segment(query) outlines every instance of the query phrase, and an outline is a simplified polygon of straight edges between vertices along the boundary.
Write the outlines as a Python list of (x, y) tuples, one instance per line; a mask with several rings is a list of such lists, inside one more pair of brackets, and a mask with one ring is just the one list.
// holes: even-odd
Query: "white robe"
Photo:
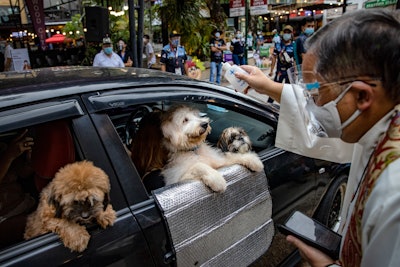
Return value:
[[(285, 84), (282, 93), (279, 119), (275, 145), (283, 149), (306, 156), (341, 163), (351, 162), (349, 177), (341, 215), (341, 225), (338, 232), (345, 237), (348, 221), (352, 213), (354, 202), (350, 202), (363, 175), (369, 159), (381, 135), (386, 132), (390, 122), (392, 111), (387, 114), (378, 122), (355, 144), (348, 144), (336, 138), (322, 138), (310, 135), (306, 127), (300, 108), (304, 103), (297, 103), (304, 98), (298, 96), (303, 93), (301, 88)], [(395, 160), (382, 174), (366, 204), (364, 215), (362, 221), (363, 225), (362, 236), (363, 257), (362, 266), (400, 266), (400, 256), (396, 256), (400, 249), (400, 160)]]

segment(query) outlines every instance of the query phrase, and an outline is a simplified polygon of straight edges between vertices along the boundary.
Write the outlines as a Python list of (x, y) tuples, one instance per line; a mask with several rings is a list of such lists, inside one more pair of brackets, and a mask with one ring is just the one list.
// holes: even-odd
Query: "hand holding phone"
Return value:
[(283, 225), (278, 225), (278, 229), (285, 235), (292, 235), (298, 238), (307, 244), (323, 252), (328, 255), (335, 260), (339, 258), (339, 254), (341, 241), (341, 236), (335, 232), (319, 222), (313, 219), (298, 211), (295, 211), (286, 221)]

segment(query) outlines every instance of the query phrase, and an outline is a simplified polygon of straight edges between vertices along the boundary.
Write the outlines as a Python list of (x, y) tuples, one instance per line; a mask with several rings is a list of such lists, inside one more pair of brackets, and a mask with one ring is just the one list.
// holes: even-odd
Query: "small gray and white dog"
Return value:
[(252, 149), (252, 144), (250, 139), (248, 135), (243, 128), (239, 127), (228, 127), (222, 132), (219, 139), (217, 143), (217, 147), (221, 149), (223, 152), (242, 153), (247, 153), (251, 151)]
[(166, 185), (187, 180), (199, 180), (216, 192), (224, 192), (227, 186), (224, 177), (216, 170), (219, 168), (236, 164), (242, 165), (253, 171), (259, 172), (263, 171), (263, 164), (256, 153), (252, 152), (242, 153), (234, 153), (228, 152), (224, 153), (219, 149), (211, 147), (206, 141), (206, 137), (210, 133), (211, 129), (209, 118), (200, 116), (199, 111), (185, 106), (176, 106), (168, 110), (163, 117), (161, 126), (164, 137), (163, 143), (169, 154), (169, 160), (166, 166), (164, 166), (162, 173), (164, 177)]

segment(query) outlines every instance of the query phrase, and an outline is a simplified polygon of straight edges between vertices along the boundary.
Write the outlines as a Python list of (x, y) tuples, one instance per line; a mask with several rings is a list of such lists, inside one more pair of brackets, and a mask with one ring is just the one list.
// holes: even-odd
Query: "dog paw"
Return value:
[(66, 229), (64, 229), (60, 235), (60, 237), (65, 247), (69, 248), (72, 251), (83, 252), (87, 247), (90, 239), (90, 235), (87, 231), (83, 226), (80, 226), (80, 228), (75, 227)]
[(218, 176), (209, 177), (209, 179), (205, 179), (203, 180), (205, 184), (209, 187), (215, 192), (219, 193), (223, 193), (226, 190), (227, 186), (226, 180), (220, 175)]
[(264, 170), (264, 166), (262, 162), (257, 155), (251, 153), (252, 159), (248, 161), (248, 165), (247, 167), (251, 170), (256, 172), (260, 172)]
[(116, 219), (116, 213), (113, 209), (111, 205), (110, 204), (106, 207), (108, 208), (99, 216), (98, 215), (97, 221), (100, 226), (105, 229), (108, 226), (112, 226), (114, 223)]

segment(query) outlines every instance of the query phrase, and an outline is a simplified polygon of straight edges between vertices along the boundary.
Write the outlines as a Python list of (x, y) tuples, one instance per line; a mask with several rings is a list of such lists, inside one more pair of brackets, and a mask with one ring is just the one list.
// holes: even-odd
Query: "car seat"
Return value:
[(62, 120), (42, 124), (35, 127), (33, 136), (34, 140), (34, 144), (32, 152), (32, 164), (35, 174), (34, 181), (36, 187), (39, 193), (51, 180), (59, 169), (67, 164), (75, 162), (75, 149), (73, 139), (67, 121)]

